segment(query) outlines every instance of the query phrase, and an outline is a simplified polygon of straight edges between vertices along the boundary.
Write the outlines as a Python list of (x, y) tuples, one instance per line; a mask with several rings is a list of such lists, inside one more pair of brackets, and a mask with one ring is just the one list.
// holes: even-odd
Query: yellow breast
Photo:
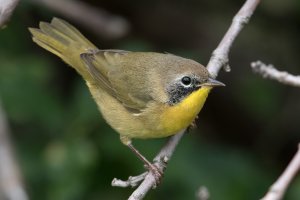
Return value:
[(163, 130), (162, 133), (165, 136), (171, 135), (175, 134), (181, 130), (188, 127), (191, 124), (202, 108), (208, 95), (210, 90), (211, 90), (211, 87), (202, 87), (202, 88), (194, 92), (184, 99), (184, 100), (177, 104), (173, 106), (168, 106), (162, 114), (161, 117), (161, 122), (160, 126)]

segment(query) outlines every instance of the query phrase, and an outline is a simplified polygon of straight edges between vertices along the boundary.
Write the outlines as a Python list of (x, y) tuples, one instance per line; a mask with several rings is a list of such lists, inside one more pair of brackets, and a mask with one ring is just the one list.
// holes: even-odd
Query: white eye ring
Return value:
[(181, 78), (181, 82), (183, 86), (187, 87), (191, 85), (192, 84), (192, 80), (189, 76), (185, 76)]

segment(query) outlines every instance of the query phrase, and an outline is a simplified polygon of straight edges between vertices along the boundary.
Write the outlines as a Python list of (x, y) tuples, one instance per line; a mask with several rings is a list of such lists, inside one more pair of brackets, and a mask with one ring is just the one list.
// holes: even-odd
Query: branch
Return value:
[(300, 143), (298, 146), (298, 150), (297, 152), (285, 170), (275, 183), (271, 186), (268, 192), (261, 200), (281, 200), (286, 191), (288, 187), (292, 180), (300, 169)]
[(229, 59), (228, 57), (230, 49), (234, 41), (244, 26), (244, 25), (248, 23), (250, 19), (260, 0), (247, 0), (240, 10), (238, 12), (233, 19), (232, 23), (228, 30), (222, 39), (218, 46), (213, 52), (210, 60), (207, 66), (207, 68), (213, 78), (216, 78), (221, 68), (224, 67), (226, 71), (230, 71), (230, 68), (228, 64)]
[(280, 71), (276, 69), (273, 65), (267, 65), (260, 61), (256, 61), (251, 63), (251, 68), (252, 66), (253, 71), (261, 75), (265, 78), (267, 78), (275, 80), (284, 84), (293, 86), (298, 87), (300, 87), (300, 77), (299, 75), (297, 76), (287, 73), (289, 72), (284, 71)]
[(0, 103), (0, 195), (0, 199), (17, 200), (28, 200), (28, 197), (23, 187), (21, 179), (20, 171), (16, 162), (13, 155), (14, 155), (12, 147), (9, 136), (9, 129), (7, 123), (5, 114)]
[[(208, 64), (207, 67), (212, 77), (215, 78), (222, 67), (226, 66), (228, 63), (228, 56), (230, 48), (232, 44), (241, 30), (244, 26), (249, 20), (257, 6), (260, 0), (247, 0), (239, 11), (234, 18), (232, 23), (222, 40), (218, 46), (214, 51)], [(179, 133), (171, 137), (167, 143), (161, 150), (155, 158), (154, 163), (163, 171), (166, 167), (167, 162), (171, 158), (178, 143), (186, 130), (184, 130)], [(155, 186), (155, 179), (152, 174), (153, 173), (148, 173), (144, 180), (136, 190), (132, 194), (129, 198), (129, 200), (139, 200), (143, 199), (149, 190)], [(125, 181), (126, 185), (129, 182)], [(129, 183), (128, 185), (133, 186)], [(114, 179), (116, 181), (120, 180)]]
[(112, 186), (117, 187), (123, 187), (123, 188), (131, 186), (132, 187), (136, 187), (140, 182), (144, 180), (148, 173), (149, 172), (145, 172), (137, 176), (130, 176), (127, 181), (119, 180), (121, 179), (114, 178), (112, 182)]
[[(139, 182), (143, 181), (139, 186), (131, 195), (128, 199), (129, 200), (139, 200), (144, 198), (147, 193), (151, 188), (155, 187), (156, 182), (155, 178), (152, 173), (147, 172), (140, 175), (133, 177), (128, 177), (130, 178), (126, 181), (118, 180), (119, 179), (114, 179), (112, 183), (112, 186), (125, 187), (132, 186), (130, 187), (135, 187)], [(184, 134), (185, 130), (182, 130), (182, 131), (174, 136), (171, 137), (156, 156), (153, 160), (154, 160), (155, 165), (162, 171), (164, 171), (168, 162), (173, 154), (175, 150), (178, 143)], [(142, 177), (142, 179), (138, 178)]]
[(95, 33), (96, 34), (101, 36), (105, 39), (116, 39), (125, 36), (129, 32), (130, 26), (129, 22), (123, 18), (119, 16), (111, 14), (105, 11), (98, 8), (93, 7), (86, 3), (82, 1), (72, 0), (32, 0), (32, 2), (45, 6), (79, 23)]
[[(0, 101), (0, 199), (19, 200), (28, 200), (28, 197), (22, 185), (20, 172), (15, 160), (13, 154), (12, 146), (9, 137), (9, 130), (5, 114), (3, 110)], [(0, 0), (0, 28), (5, 27), (19, 1), (20, 0)]]
[(13, 12), (19, 1), (20, 0), (0, 0), (0, 28), (3, 28), (10, 18)]

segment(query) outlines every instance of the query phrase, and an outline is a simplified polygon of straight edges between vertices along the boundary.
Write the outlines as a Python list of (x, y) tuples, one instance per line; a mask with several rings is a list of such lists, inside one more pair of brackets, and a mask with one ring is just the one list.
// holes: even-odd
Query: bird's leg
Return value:
[(130, 143), (128, 144), (127, 145), (141, 161), (145, 164), (147, 169), (154, 175), (156, 181), (156, 185), (158, 185), (160, 182), (163, 175), (163, 173), (158, 167), (147, 160), (134, 146)]
[(146, 159), (132, 144), (131, 139), (129, 137), (122, 135), (120, 137), (121, 142), (125, 145), (129, 147), (136, 156), (144, 163), (146, 167), (153, 175), (155, 179), (156, 183), (156, 185), (155, 186), (159, 184), (163, 175), (163, 172), (154, 164), (153, 164)]

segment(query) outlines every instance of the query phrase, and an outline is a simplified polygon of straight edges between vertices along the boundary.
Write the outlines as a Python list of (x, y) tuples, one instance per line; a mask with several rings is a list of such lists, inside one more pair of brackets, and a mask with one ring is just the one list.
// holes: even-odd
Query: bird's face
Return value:
[(195, 66), (185, 66), (186, 69), (183, 68), (183, 70), (178, 70), (181, 71), (173, 76), (171, 76), (166, 88), (169, 99), (168, 104), (170, 105), (174, 105), (181, 102), (184, 99), (188, 96), (195, 91), (200, 89), (203, 87), (207, 87), (224, 86), (224, 84), (211, 78), (210, 79), (209, 73), (205, 67), (197, 63), (198, 66), (195, 69)]

